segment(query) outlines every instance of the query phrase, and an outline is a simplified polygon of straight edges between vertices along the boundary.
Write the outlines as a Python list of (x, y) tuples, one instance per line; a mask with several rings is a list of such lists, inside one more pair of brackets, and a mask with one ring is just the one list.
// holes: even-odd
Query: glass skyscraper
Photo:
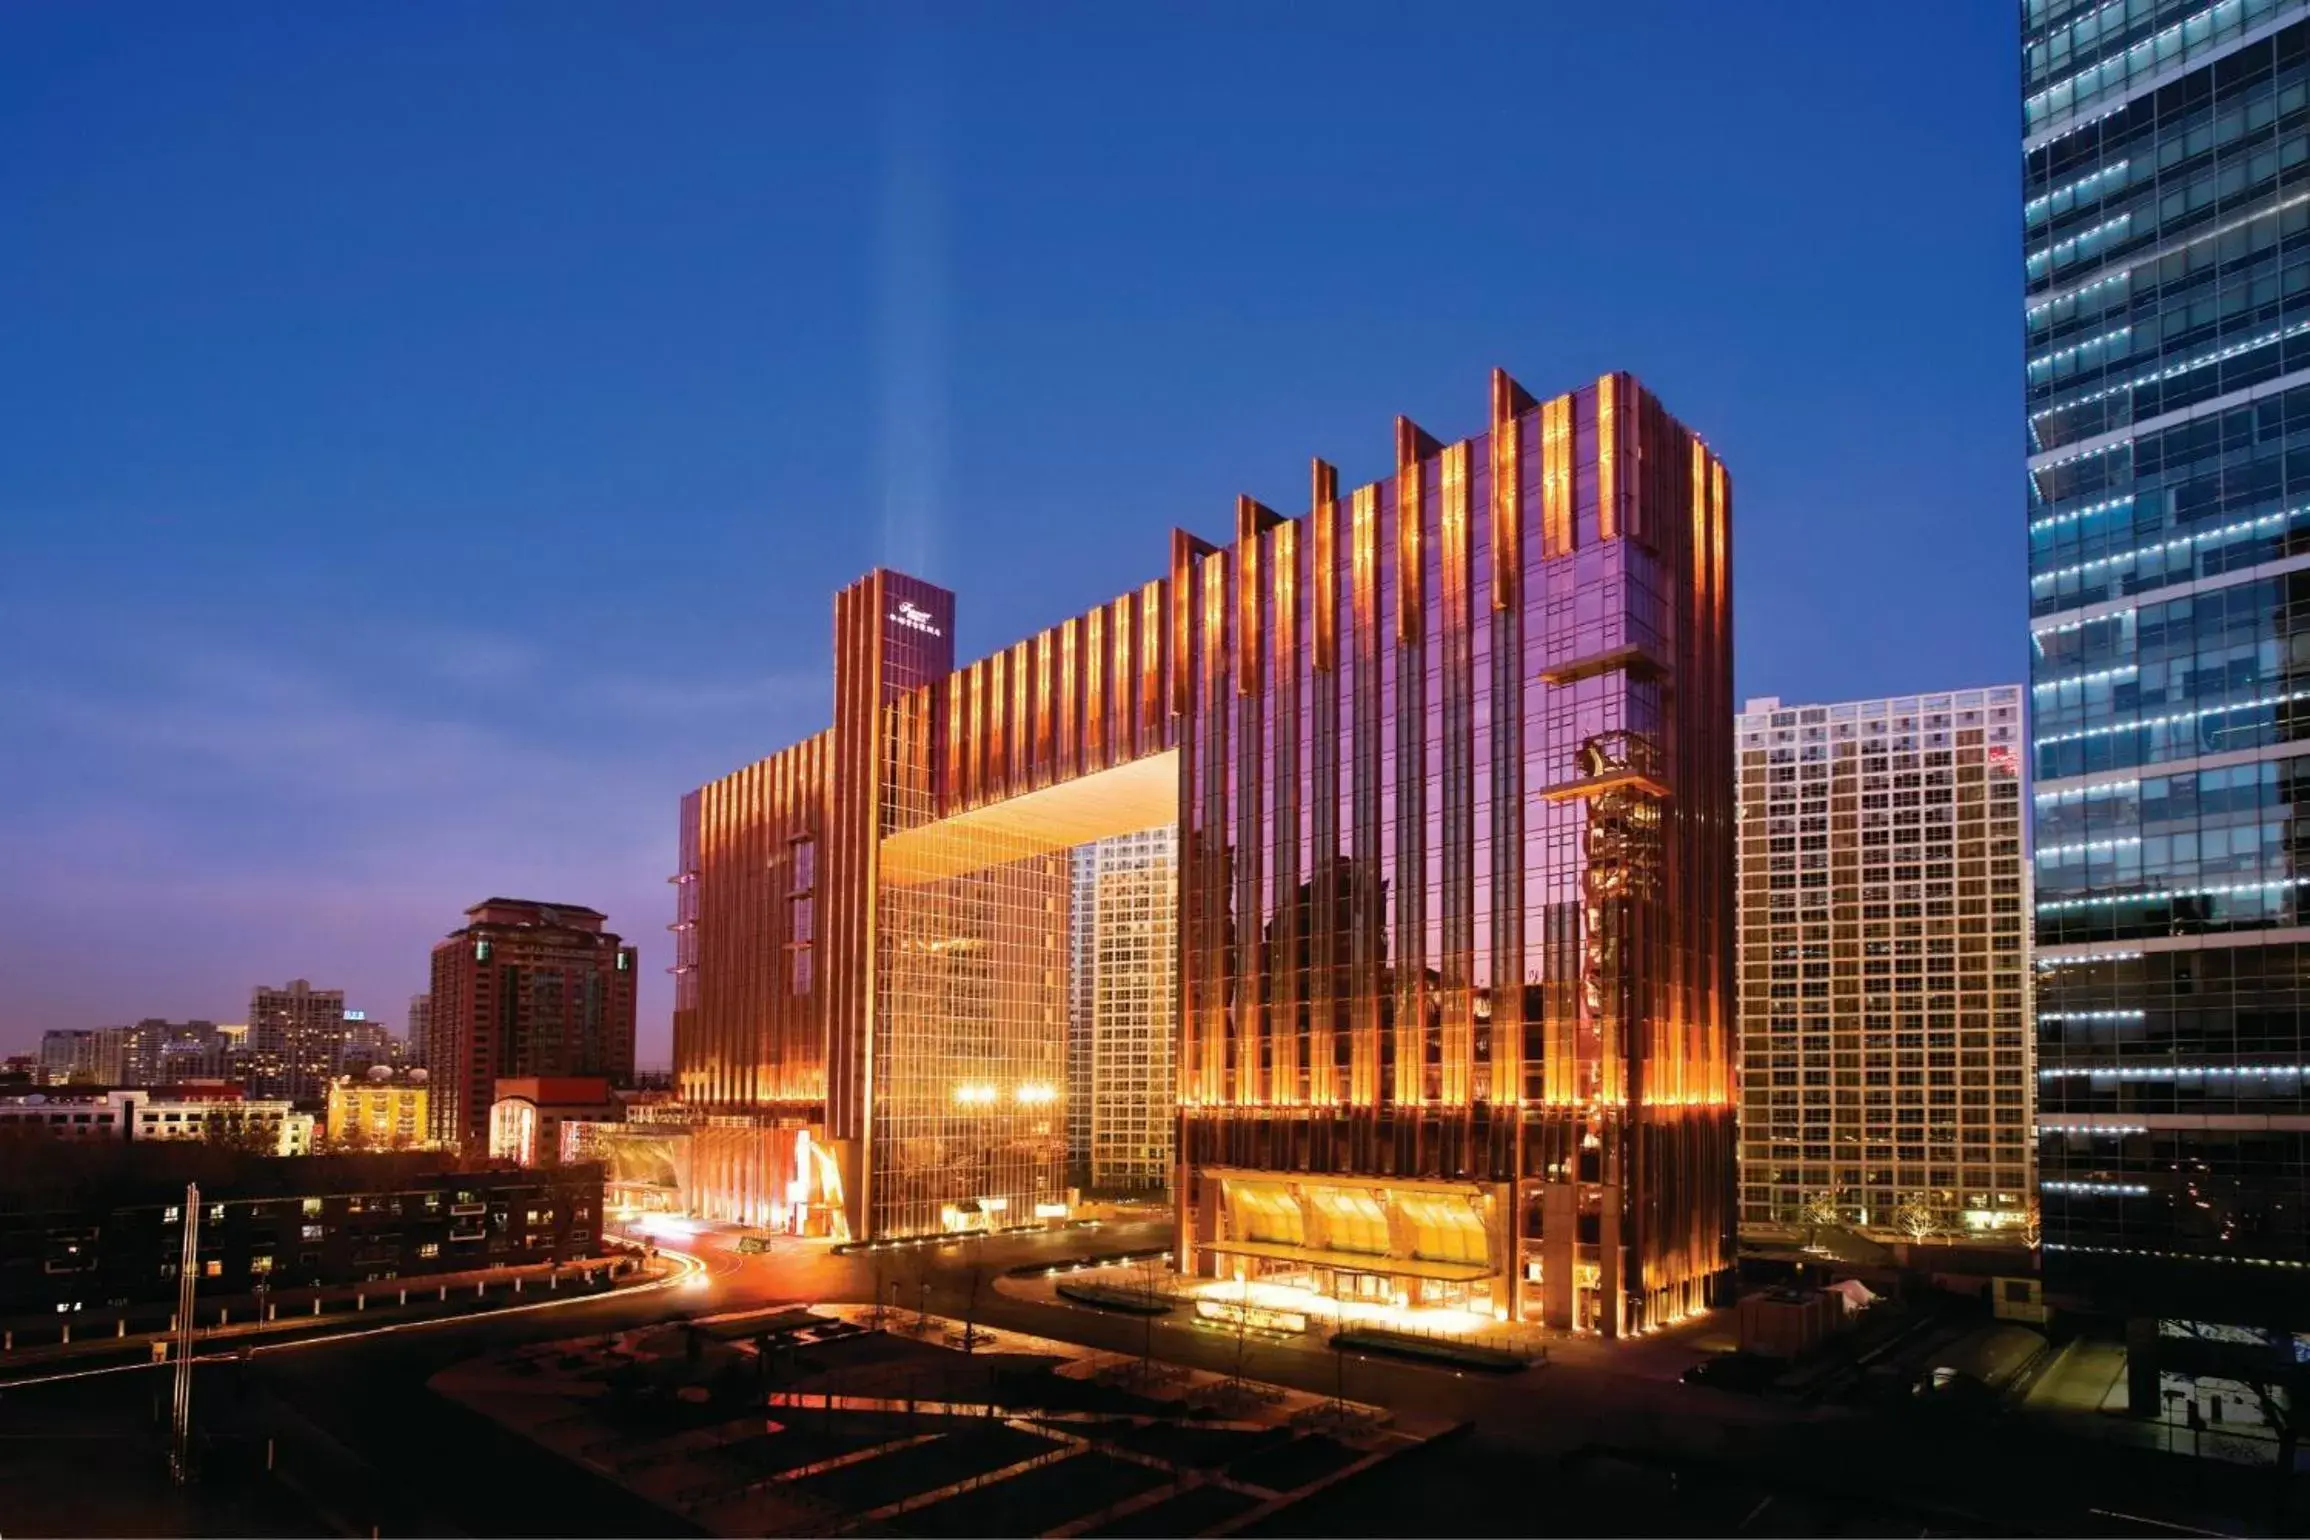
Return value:
[(2310, 5), (2298, 0), (2024, 0), (2024, 181), (2040, 1189), (2048, 1296), (2132, 1321), (2134, 1398), (2156, 1393), (2155, 1362), (2191, 1321), (2241, 1323), (2261, 1334), (2310, 1328), (2310, 1109), (2305, 1106), (2310, 823), (2294, 804), (2310, 787), (2310, 371)]

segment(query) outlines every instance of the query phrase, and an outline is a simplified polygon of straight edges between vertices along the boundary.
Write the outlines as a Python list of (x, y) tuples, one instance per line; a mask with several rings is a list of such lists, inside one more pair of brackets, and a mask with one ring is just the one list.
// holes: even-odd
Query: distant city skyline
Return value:
[(1226, 538), (1237, 493), (1299, 508), (1312, 453), (1357, 485), (1391, 468), (1390, 419), (1459, 424), (1482, 414), (1488, 370), (1559, 383), (1633, 370), (1740, 466), (1738, 692), (1843, 701), (2019, 677), (2025, 666), (2016, 534), (2014, 19), (2000, 7), (1733, 6), (1464, 8), (1453, 31), (1481, 46), (1407, 51), (1400, 10), (1335, 6), (1320, 30), (1233, 10), (1084, 8), (963, 26), (931, 9), (600, 11), (545, 29), (508, 10), (265, 9), (225, 19), (131, 1), (0, 10), (0, 210), (43, 237), (0, 253), (16, 316), (0, 374), (13, 451), (2, 459), (0, 742), (0, 1045), (151, 1016), (237, 1020), (253, 983), (307, 976), (396, 1021), (450, 915), (493, 892), (553, 895), (596, 907), (640, 947), (640, 1059), (668, 1062), (677, 796), (831, 720), (829, 595), (885, 561), (969, 596), (957, 649), (978, 657), (1142, 580), (1148, 529)]

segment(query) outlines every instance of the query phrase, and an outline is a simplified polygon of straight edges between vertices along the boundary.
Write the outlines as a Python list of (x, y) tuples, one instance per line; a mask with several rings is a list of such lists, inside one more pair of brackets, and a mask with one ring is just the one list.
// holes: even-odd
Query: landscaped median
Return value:
[(1067, 1300), (1095, 1308), (1142, 1316), (1155, 1317), (1171, 1314), (1175, 1302), (1160, 1295), (1098, 1283), (1061, 1280), (1054, 1285), (1055, 1293)]
[(1534, 1360), (1522, 1354), (1447, 1338), (1368, 1327), (1359, 1327), (1335, 1332), (1328, 1341), (1332, 1348), (1428, 1361), (1491, 1373), (1514, 1373), (1529, 1367)]

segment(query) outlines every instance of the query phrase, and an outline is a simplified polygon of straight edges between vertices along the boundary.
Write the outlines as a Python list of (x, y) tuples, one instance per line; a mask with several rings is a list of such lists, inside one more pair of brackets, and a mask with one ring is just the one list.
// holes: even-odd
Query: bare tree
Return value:
[(1945, 1229), (1944, 1216), (1932, 1200), (1932, 1195), (1925, 1192), (1915, 1192), (1904, 1196), (1896, 1206), (1892, 1215), (1893, 1226), (1913, 1242), (1921, 1243), (1933, 1238)]
[(1151, 1383), (1153, 1378), (1153, 1333), (1159, 1299), (1157, 1287), (1160, 1258), (1150, 1255), (1140, 1262), (1142, 1290), (1144, 1296), (1143, 1337), (1139, 1376), (1142, 1384)]
[(1842, 1219), (1838, 1193), (1834, 1189), (1821, 1189), (1806, 1195), (1798, 1206), (1797, 1214), (1800, 1221), (1807, 1229), (1807, 1245), (1817, 1244), (1820, 1230), (1838, 1225)]
[(2033, 1252), (2039, 1250), (2042, 1244), (2042, 1210), (2038, 1200), (2033, 1194), (2028, 1201), (2023, 1220), (2021, 1233), (2025, 1245)]
[(1227, 1383), (1232, 1390), (1240, 1393), (1247, 1384), (1245, 1372), (1249, 1342), (1251, 1311), (1247, 1280), (1238, 1279), (1238, 1297), (1233, 1310), (1235, 1335), (1232, 1373)]
[(2182, 1323), (2187, 1334), (2201, 1341), (2219, 1343), (2225, 1350), (2219, 1364), (2226, 1375), (2242, 1381), (2254, 1398), (2262, 1418), (2277, 1440), (2273, 1533), (2288, 1533), (2288, 1503), (2301, 1436), (2300, 1413), (2305, 1400), (2310, 1400), (2310, 1366), (2300, 1361), (2294, 1332), (2280, 1326), (2259, 1334), (2264, 1342), (2260, 1351), (2240, 1351), (2242, 1333), (2192, 1322)]
[(966, 1288), (963, 1345), (966, 1354), (975, 1350), (979, 1337), (976, 1321), (985, 1280), (985, 1267), (974, 1245), (965, 1273)]

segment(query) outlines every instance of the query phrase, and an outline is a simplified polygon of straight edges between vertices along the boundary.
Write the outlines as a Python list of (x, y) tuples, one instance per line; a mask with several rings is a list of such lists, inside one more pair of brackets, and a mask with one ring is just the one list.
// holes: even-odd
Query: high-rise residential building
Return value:
[(694, 1117), (690, 1177), (714, 1216), (757, 1222), (799, 1212), (863, 1238), (970, 1229), (1065, 1212), (1069, 850), (1140, 829), (1176, 831), (1179, 942), (1164, 987), (1174, 1000), (1182, 1265), (1200, 1275), (1288, 1276), (1337, 1297), (1514, 1316), (1617, 1336), (1680, 1317), (1730, 1276), (1737, 1202), (1732, 1092), (1733, 785), (1727, 474), (1714, 454), (1625, 373), (1537, 402), (1496, 373), (1487, 432), (1442, 444), (1399, 419), (1392, 475), (1346, 493), (1318, 461), (1305, 518), (1239, 498), (1229, 545), (1173, 531), (1165, 570), (1134, 592), (956, 669), (951, 593), (881, 569), (836, 596), (833, 727), (686, 797), (678, 849), (676, 1079)]
[(1097, 972), (1096, 887), (1090, 879), (1096, 868), (1097, 841), (1073, 851), (1070, 879), (1068, 1002), (1064, 1095), (1067, 1180), (1080, 1187), (1091, 1186), (1091, 1100)]
[(317, 1103), (323, 1101), (341, 1051), (345, 1018), (344, 996), (342, 990), (316, 990), (306, 980), (296, 979), (281, 987), (259, 986), (253, 990), (250, 1004), (248, 1086), (251, 1095)]
[(605, 930), (606, 916), (590, 908), (493, 897), (466, 910), (467, 924), (433, 947), (431, 964), (428, 1112), (432, 1140), (476, 1154), (488, 1150), (496, 1081), (517, 1076), (602, 1076), (623, 1085), (633, 1076), (637, 950)]
[(430, 1035), (431, 997), (425, 993), (410, 996), (404, 1030), (401, 1062), (408, 1067), (423, 1067), (426, 1062), (425, 1054)]
[(396, 1063), (396, 1039), (384, 1022), (369, 1019), (365, 1012), (348, 1010), (335, 1058), (332, 1079), (364, 1073), (373, 1066), (390, 1066)]
[(100, 1039), (99, 1029), (52, 1029), (44, 1032), (40, 1047), (39, 1071), (42, 1083), (50, 1085), (98, 1084), (97, 1062)]
[(1174, 828), (1166, 827), (1097, 840), (1073, 851), (1071, 877), (1073, 917), (1066, 1097), (1071, 1167), (1079, 1166), (1083, 1185), (1106, 1194), (1167, 1192), (1173, 1178), (1176, 1081), (1173, 1048), (1177, 1014), (1170, 979), (1177, 940), (1177, 840)]
[(1995, 1233), (2020, 1241), (2032, 1195), (2031, 1063), (2022, 795), (2025, 710), (2020, 686), (1843, 703), (1787, 706), (1774, 697), (1749, 701), (1738, 721), (1742, 1228), (1756, 1232), (1807, 1227), (1829, 1220), (1883, 1230), (1931, 1219), (1945, 1235)]
[(114, 1035), (99, 1053), (100, 1062), (115, 1071), (107, 1083), (128, 1087), (152, 1087), (187, 1079), (219, 1077), (223, 1072), (226, 1041), (214, 1023), (197, 1019), (178, 1023), (149, 1017), (129, 1027), (104, 1030)]
[(2310, 142), (2310, 6), (2299, 0), (2140, 0), (2123, 7), (2076, 0), (2024, 0), (2024, 179), (2039, 1165), (2048, 1298), (2128, 1318), (2133, 1407), (2158, 1410), (2158, 1362), (2177, 1347), (2163, 1322), (2239, 1323), (2248, 1333), (2310, 1329), (2310, 879), (2297, 796), (2310, 800), (2310, 455), (2295, 457), (2310, 419), (2310, 215), (2303, 153)]

